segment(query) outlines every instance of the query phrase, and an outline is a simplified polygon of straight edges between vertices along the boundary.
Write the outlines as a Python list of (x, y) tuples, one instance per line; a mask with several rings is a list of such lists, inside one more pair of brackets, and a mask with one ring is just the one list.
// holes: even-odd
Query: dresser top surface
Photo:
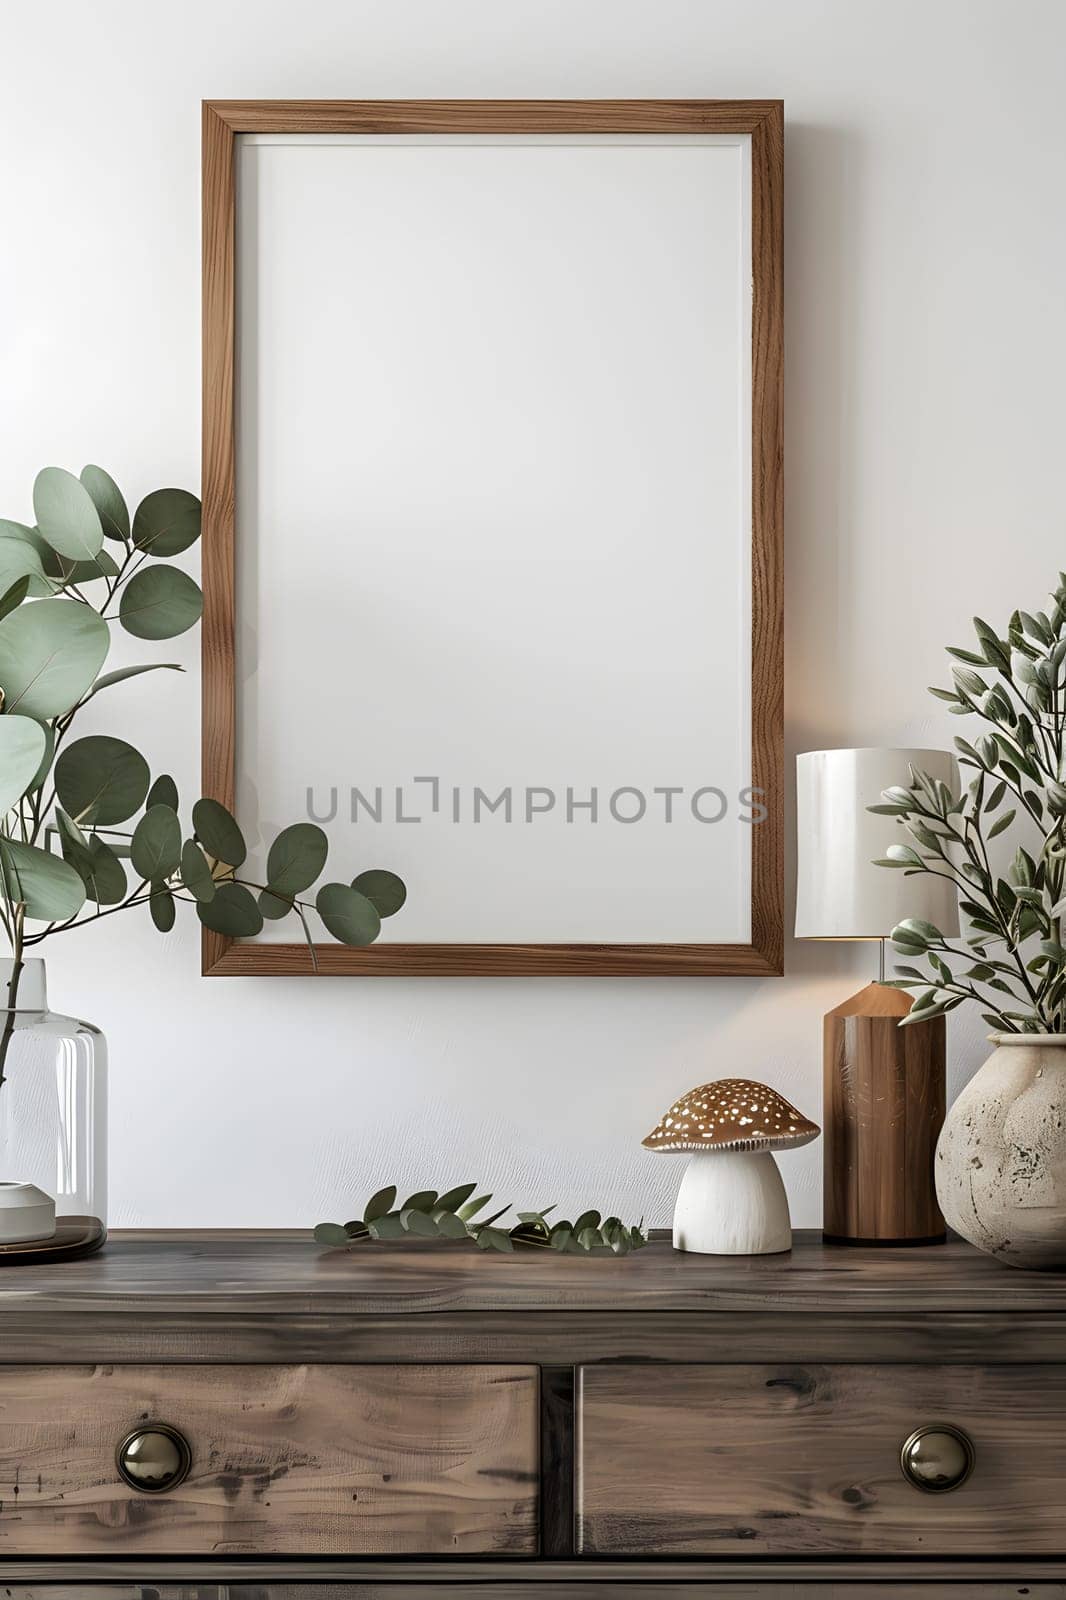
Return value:
[(790, 1254), (759, 1257), (711, 1257), (675, 1252), (664, 1237), (626, 1258), (561, 1256), (547, 1251), (484, 1253), (469, 1245), (434, 1242), (362, 1243), (349, 1252), (322, 1250), (303, 1232), (115, 1232), (101, 1253), (86, 1260), (53, 1265), (0, 1267), (0, 1341), (6, 1317), (31, 1308), (60, 1316), (136, 1307), (145, 1317), (181, 1309), (200, 1320), (237, 1311), (351, 1318), (449, 1312), (752, 1312), (915, 1313), (943, 1312), (1066, 1313), (1066, 1272), (1030, 1273), (1006, 1267), (958, 1240), (934, 1247), (877, 1249), (824, 1245), (819, 1234), (798, 1232)]

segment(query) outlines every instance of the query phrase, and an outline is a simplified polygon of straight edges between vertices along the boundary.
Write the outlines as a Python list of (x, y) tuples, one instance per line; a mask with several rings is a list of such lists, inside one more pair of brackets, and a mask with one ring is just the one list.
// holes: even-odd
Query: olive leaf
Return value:
[[(1066, 949), (1066, 771), (1066, 578), (1061, 574), (1047, 611), (1015, 610), (1001, 631), (979, 616), (972, 619), (978, 649), (950, 646), (952, 688), (931, 691), (951, 712), (973, 714), (985, 727), (972, 738), (954, 738), (962, 780), (957, 790), (913, 768), (909, 783), (887, 790), (872, 810), (908, 833), (911, 843), (890, 845), (877, 865), (901, 870), (906, 878), (931, 872), (956, 884), (964, 930), (955, 942), (924, 920), (904, 917), (892, 933), (893, 947), (901, 954), (924, 961), (927, 971), (904, 967), (894, 985), (917, 993), (903, 1025), (911, 1026), (948, 1014), (966, 1000), (978, 1001), (983, 1018), (1005, 1032), (1059, 1032), (1066, 1028), (1066, 964), (1058, 953)], [(1003, 844), (1015, 829), (1025, 838), (1004, 870)]]
[(150, 672), (165, 670), (182, 672), (186, 669), (177, 663), (147, 663), (119, 669), (105, 674), (96, 679), (86, 697), (86, 701), (102, 691), (116, 684)]

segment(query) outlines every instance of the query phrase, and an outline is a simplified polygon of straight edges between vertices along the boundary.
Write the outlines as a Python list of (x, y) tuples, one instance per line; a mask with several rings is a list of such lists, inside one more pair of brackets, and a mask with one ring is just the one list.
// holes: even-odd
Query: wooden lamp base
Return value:
[(902, 1028), (898, 1025), (913, 1003), (906, 992), (872, 983), (825, 1016), (823, 1066), (824, 1238), (832, 1242), (871, 1245), (925, 1245), (943, 1242), (947, 1233), (934, 1188), (934, 1156), (946, 1105), (946, 1025), (943, 1017)]

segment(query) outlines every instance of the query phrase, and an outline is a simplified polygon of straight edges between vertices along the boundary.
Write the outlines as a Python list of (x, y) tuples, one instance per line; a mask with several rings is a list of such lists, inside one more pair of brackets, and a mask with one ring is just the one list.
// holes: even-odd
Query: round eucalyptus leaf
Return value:
[(252, 937), (262, 930), (263, 920), (251, 893), (242, 885), (228, 881), (218, 884), (214, 898), (208, 903), (197, 903), (197, 913), (202, 924), (210, 930), (230, 938)]
[(397, 1194), (396, 1187), (390, 1185), (376, 1192), (366, 1204), (363, 1215), (363, 1220), (367, 1225), (390, 1212), (396, 1200)]
[(233, 868), (239, 867), (245, 860), (247, 851), (244, 839), (238, 824), (231, 814), (222, 804), (210, 798), (202, 798), (192, 806), (192, 819), (197, 839), (208, 856)]
[(36, 528), (16, 521), (0, 518), (0, 539), (11, 539), (28, 544), (37, 551), (38, 555), (42, 557), (50, 548), (43, 539)]
[(445, 1212), (436, 1216), (437, 1228), (440, 1234), (447, 1238), (458, 1239), (463, 1239), (468, 1237), (467, 1225), (454, 1212)]
[(404, 881), (390, 871), (373, 869), (364, 872), (353, 880), (352, 887), (371, 901), (381, 918), (386, 918), (398, 912), (405, 903), (407, 893)]
[(40, 724), (45, 735), (45, 748), (38, 768), (29, 786), (31, 791), (41, 787), (47, 777), (51, 767), (55, 749), (55, 732), (51, 723)]
[(313, 1235), (315, 1242), (331, 1247), (346, 1247), (352, 1242), (345, 1228), (341, 1224), (323, 1223), (315, 1227)]
[(94, 834), (89, 841), (91, 868), (87, 886), (89, 897), (102, 906), (117, 905), (125, 898), (128, 886), (125, 871), (121, 862), (109, 844)]
[(176, 783), (170, 775), (161, 774), (153, 782), (145, 798), (146, 809), (156, 805), (166, 805), (176, 812), (179, 807), (179, 797)]
[(182, 879), (185, 886), (197, 902), (208, 903), (215, 897), (216, 887), (210, 868), (202, 851), (194, 840), (188, 839), (182, 846), (180, 863)]
[[(57, 564), (55, 575), (64, 582), (80, 585), (102, 578), (115, 579), (119, 573), (119, 568), (114, 559), (106, 549), (101, 549), (93, 559), (89, 560), (68, 561), (62, 560)], [(51, 571), (50, 564), (45, 561), (45, 572)]]
[(152, 887), (149, 902), (150, 915), (155, 926), (161, 933), (169, 933), (175, 924), (176, 911), (174, 898), (170, 890), (163, 885), (159, 884)]
[(13, 521), (0, 519), (0, 539), (15, 539), (31, 547), (37, 555), (44, 574), (49, 578), (60, 579), (70, 572), (75, 563), (60, 556), (48, 543), (37, 528)]
[(170, 876), (180, 865), (182, 847), (180, 823), (176, 812), (166, 805), (155, 805), (147, 810), (136, 826), (131, 841), (131, 860), (134, 871), (143, 879), (157, 882)]
[(46, 467), (38, 474), (33, 487), (33, 504), (38, 529), (45, 540), (58, 554), (71, 560), (92, 560), (100, 550), (103, 538), (101, 519), (88, 489), (71, 473), (59, 467)]
[(199, 621), (203, 607), (203, 595), (197, 583), (180, 569), (169, 566), (145, 567), (136, 573), (122, 591), (119, 610), (120, 620), (126, 631), (137, 637), (152, 640), (169, 639), (185, 632)]
[(404, 1212), (402, 1219), (407, 1230), (413, 1234), (428, 1237), (436, 1237), (438, 1233), (438, 1224), (432, 1215), (422, 1212), (416, 1211), (409, 1214)]
[(4, 594), (20, 579), (29, 578), (27, 593), (29, 597), (36, 598), (52, 594), (54, 587), (45, 574), (40, 554), (31, 542), (23, 538), (5, 534), (4, 527), (12, 525), (0, 523), (0, 594)]
[(266, 872), (269, 889), (276, 895), (289, 898), (309, 888), (322, 872), (328, 853), (328, 841), (322, 829), (313, 823), (297, 823), (286, 828), (276, 837), (269, 851)]
[(197, 497), (182, 489), (166, 488), (150, 493), (139, 505), (133, 521), (132, 534), (134, 546), (156, 557), (172, 557), (187, 549), (199, 538), (201, 530), (201, 505)]
[(60, 577), (71, 564), (58, 555), (42, 536), (37, 528), (13, 521), (0, 519), (0, 539), (14, 539), (27, 545), (35, 551), (46, 576), (54, 578)]
[(378, 912), (367, 897), (345, 884), (332, 883), (323, 885), (316, 897), (316, 909), (329, 933), (340, 942), (350, 946), (364, 946), (373, 943), (380, 933), (381, 924)]
[(55, 764), (55, 784), (59, 802), (75, 820), (87, 824), (109, 826), (126, 820), (141, 808), (146, 796), (150, 777), (148, 765), (136, 749), (124, 741), (108, 736), (89, 736), (76, 741), (62, 750)]
[(0, 620), (0, 687), (4, 692), (4, 710), (9, 713), (20, 712), (43, 721), (65, 714), (82, 698), (94, 681), (106, 657), (110, 642), (109, 626), (90, 607), (70, 599), (47, 598), (19, 608)]
[(15, 715), (0, 716), (0, 815), (7, 812), (32, 786), (47, 749), (47, 738), (44, 728), (30, 717)]
[(0, 864), (7, 898), (13, 902), (23, 902), (27, 918), (47, 922), (68, 920), (76, 915), (84, 903), (86, 896), (84, 884), (78, 873), (69, 863), (45, 850), (16, 840), (0, 839)]
[(130, 536), (130, 517), (124, 498), (116, 483), (106, 471), (98, 466), (90, 464), (82, 468), (80, 479), (90, 496), (98, 513), (104, 535), (114, 540), (125, 543)]
[(273, 894), (270, 890), (262, 890), (258, 896), (257, 903), (262, 916), (267, 920), (280, 920), (291, 913), (294, 908), (294, 900)]
[(59, 805), (55, 810), (57, 829), (61, 848), (64, 859), (77, 870), (88, 888), (87, 875), (91, 868), (91, 855), (88, 840), (79, 828)]
[(24, 600), (28, 597), (31, 583), (30, 577), (26, 576), (18, 579), (5, 590), (0, 591), (0, 620), (22, 604)]

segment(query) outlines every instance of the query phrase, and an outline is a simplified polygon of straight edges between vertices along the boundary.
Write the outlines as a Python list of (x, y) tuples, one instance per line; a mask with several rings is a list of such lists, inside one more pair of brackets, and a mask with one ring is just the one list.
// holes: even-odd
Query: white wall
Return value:
[[(199, 102), (202, 97), (784, 97), (787, 117), (787, 348), (788, 734), (790, 751), (833, 744), (939, 744), (953, 732), (923, 688), (943, 678), (942, 644), (961, 641), (972, 612), (1000, 620), (1016, 603), (1035, 608), (1066, 556), (1062, 535), (1063, 371), (1066, 367), (1064, 132), (1060, 106), (1066, 11), (1056, 0), (678, 0), (259, 0), (189, 0), (168, 8), (132, 0), (6, 5), (2, 64), (0, 513), (25, 519), (36, 469), (99, 460), (133, 496), (165, 483), (196, 486), (199, 442)], [(664, 1223), (680, 1167), (640, 1151), (639, 1140), (675, 1093), (730, 1072), (763, 1077), (818, 1116), (820, 1014), (858, 985), (870, 958), (860, 949), (790, 946), (785, 980), (282, 981), (199, 978), (197, 929), (189, 919), (164, 940), (134, 914), (51, 944), (52, 1001), (104, 1025), (113, 1049), (113, 1222), (129, 1225), (286, 1225), (351, 1215), (352, 1200), (380, 1183), (488, 1178), (500, 1195), (567, 1206), (591, 1199)], [(193, 791), (198, 767), (196, 636), (176, 643), (190, 675), (139, 680), (110, 699), (112, 723)], [(819, 1145), (784, 1159), (797, 1223), (818, 1222)], [(952, 1088), (980, 1062), (982, 1024), (952, 1017)]]

